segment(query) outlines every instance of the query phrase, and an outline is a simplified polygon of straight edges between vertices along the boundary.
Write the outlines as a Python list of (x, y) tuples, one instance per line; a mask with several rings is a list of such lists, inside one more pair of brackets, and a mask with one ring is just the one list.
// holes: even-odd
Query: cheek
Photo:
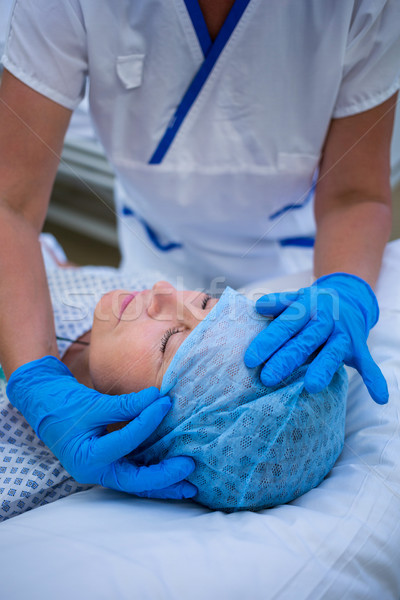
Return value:
[[(95, 389), (103, 393), (108, 393), (117, 379), (116, 372), (120, 359), (120, 346), (109, 322), (98, 317), (101, 307), (99, 302), (95, 312), (92, 329), (89, 352), (89, 370)], [(106, 298), (102, 297), (102, 304), (104, 308)]]
[(109, 391), (115, 386), (116, 379), (115, 364), (119, 362), (110, 344), (106, 344), (100, 339), (95, 340), (91, 340), (91, 344), (89, 354), (89, 370), (95, 389), (103, 393), (113, 393)]
[(137, 392), (150, 386), (157, 385), (157, 357), (150, 344), (141, 343), (139, 333), (134, 337), (130, 335), (113, 336), (104, 334), (105, 335), (92, 335), (89, 357), (89, 370), (95, 389), (103, 393), (114, 394)]

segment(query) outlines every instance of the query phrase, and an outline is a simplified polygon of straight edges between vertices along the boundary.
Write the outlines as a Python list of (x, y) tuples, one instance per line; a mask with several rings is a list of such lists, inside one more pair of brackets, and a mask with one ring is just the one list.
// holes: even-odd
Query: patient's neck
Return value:
[[(62, 362), (67, 366), (78, 381), (88, 387), (93, 388), (93, 383), (90, 376), (89, 365), (89, 346), (76, 343), (72, 343), (62, 358)], [(88, 331), (77, 340), (91, 343), (90, 340), (91, 331)]]

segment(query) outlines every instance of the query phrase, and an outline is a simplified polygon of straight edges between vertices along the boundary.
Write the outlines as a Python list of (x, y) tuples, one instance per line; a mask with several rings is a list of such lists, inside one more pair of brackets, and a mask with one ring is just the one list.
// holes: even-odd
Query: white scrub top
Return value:
[(119, 232), (124, 265), (161, 270), (170, 276), (177, 276), (185, 287), (209, 286), (210, 279), (221, 277), (224, 285), (236, 287), (256, 279), (291, 272), (294, 268), (285, 250), (297, 245), (312, 247), (315, 230), (313, 215), (313, 189), (323, 145), (332, 118), (345, 117), (374, 107), (393, 95), (400, 86), (400, 0), (278, 0), (237, 0), (214, 43), (210, 38), (197, 0), (16, 0), (3, 65), (26, 84), (67, 108), (74, 109), (83, 97), (86, 77), (90, 77), (89, 100), (95, 127), (118, 177), (117, 207)]
[(9, 15), (11, 11), (13, 3), (13, 0), (1, 0), (0, 5), (0, 49), (3, 53), (4, 44), (8, 29), (7, 25), (9, 20)]

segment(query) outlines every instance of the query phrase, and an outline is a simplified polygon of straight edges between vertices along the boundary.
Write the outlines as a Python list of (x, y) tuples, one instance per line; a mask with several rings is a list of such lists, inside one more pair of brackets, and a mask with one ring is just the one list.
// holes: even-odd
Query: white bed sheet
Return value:
[[(381, 308), (381, 320), (371, 333), (369, 345), (389, 384), (390, 403), (383, 407), (373, 404), (358, 374), (351, 370), (345, 448), (335, 467), (321, 485), (290, 504), (256, 513), (245, 512), (228, 515), (209, 511), (189, 501), (181, 503), (140, 499), (98, 487), (79, 493), (6, 521), (1, 525), (0, 596), (8, 600), (35, 599), (145, 599), (294, 600), (319, 599), (346, 600), (391, 600), (400, 598), (400, 389), (400, 240), (388, 245), (377, 292)], [(289, 289), (309, 279), (309, 272), (268, 284), (268, 289)]]

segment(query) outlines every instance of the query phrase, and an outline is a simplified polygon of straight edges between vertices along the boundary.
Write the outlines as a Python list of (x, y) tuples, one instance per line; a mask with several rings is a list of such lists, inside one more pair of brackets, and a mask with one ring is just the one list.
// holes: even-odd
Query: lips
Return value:
[(139, 292), (135, 292), (125, 297), (121, 305), (119, 317), (119, 321), (121, 319), (122, 315), (127, 307), (130, 303), (135, 297)]

